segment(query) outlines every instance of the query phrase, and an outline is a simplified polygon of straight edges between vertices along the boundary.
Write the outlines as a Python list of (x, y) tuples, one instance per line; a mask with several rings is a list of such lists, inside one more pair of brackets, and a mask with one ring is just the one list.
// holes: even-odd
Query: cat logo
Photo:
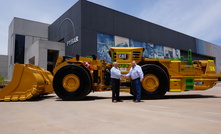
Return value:
[(125, 54), (119, 54), (119, 58), (122, 59), (124, 59), (128, 56)]

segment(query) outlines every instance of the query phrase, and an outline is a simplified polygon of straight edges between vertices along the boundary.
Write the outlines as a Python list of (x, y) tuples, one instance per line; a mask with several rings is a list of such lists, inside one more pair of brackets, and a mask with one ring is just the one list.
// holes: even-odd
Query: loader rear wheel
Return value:
[(158, 66), (153, 64), (148, 64), (150, 65), (146, 65), (142, 66), (143, 74), (144, 72), (144, 77), (142, 83), (142, 97), (149, 98), (162, 98), (165, 94), (169, 87), (168, 75), (166, 73), (162, 68)]
[(90, 92), (91, 88), (91, 80), (90, 76), (86, 70), (82, 67), (77, 65), (66, 65), (58, 70), (54, 77), (53, 82), (53, 87), (56, 94), (63, 100), (71, 101), (72, 100), (80, 100), (82, 99)]
[(146, 74), (143, 79), (142, 85), (145, 90), (149, 92), (151, 92), (156, 91), (159, 86), (159, 80), (156, 75), (150, 74)]

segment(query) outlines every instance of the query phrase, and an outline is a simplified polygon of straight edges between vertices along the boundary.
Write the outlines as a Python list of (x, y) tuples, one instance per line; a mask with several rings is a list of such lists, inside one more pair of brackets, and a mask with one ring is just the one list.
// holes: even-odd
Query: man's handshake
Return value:
[(125, 75), (124, 75), (120, 75), (124, 78), (128, 77)]

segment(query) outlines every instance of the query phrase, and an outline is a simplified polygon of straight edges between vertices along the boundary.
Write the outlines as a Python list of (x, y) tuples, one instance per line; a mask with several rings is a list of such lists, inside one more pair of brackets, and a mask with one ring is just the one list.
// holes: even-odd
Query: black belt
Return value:
[(111, 78), (113, 80), (119, 80), (121, 79)]
[(141, 78), (139, 77), (135, 79), (133, 79), (133, 81)]

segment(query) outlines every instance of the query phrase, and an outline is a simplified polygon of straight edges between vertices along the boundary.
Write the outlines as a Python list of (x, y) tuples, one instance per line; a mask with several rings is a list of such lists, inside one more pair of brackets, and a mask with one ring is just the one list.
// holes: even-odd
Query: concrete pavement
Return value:
[(85, 100), (79, 101), (62, 101), (54, 94), (48, 95), (36, 100), (21, 102), (0, 102), (0, 134), (40, 134), (38, 133), (47, 134), (124, 134), (133, 134), (137, 133), (142, 134), (182, 134), (180, 133), (189, 134), (221, 134), (221, 83), (220, 83), (212, 89), (204, 91), (193, 91), (178, 93), (167, 93), (163, 99), (153, 100), (144, 100), (140, 103), (132, 103), (132, 96), (128, 93), (121, 93), (124, 102), (114, 103), (111, 102), (111, 92), (101, 92), (91, 93)]

